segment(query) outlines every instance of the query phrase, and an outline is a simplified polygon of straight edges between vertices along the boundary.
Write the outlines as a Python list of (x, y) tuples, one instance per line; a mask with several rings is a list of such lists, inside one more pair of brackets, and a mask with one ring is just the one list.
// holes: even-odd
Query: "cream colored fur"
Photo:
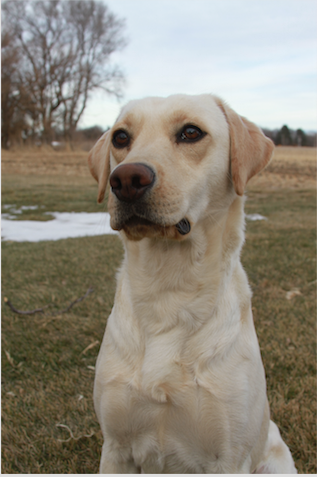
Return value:
[[(113, 128), (101, 138), (90, 154), (89, 162), (92, 173), (99, 183), (98, 201), (102, 202), (108, 182), (109, 174), (119, 164), (138, 162), (151, 166), (156, 174), (156, 182), (146, 198), (157, 224), (124, 228), (120, 232), (125, 251), (123, 263), (117, 277), (117, 287), (114, 306), (108, 322), (97, 362), (94, 395), (95, 408), (104, 438), (100, 468), (102, 473), (296, 473), (291, 455), (269, 415), (265, 377), (251, 311), (251, 293), (246, 275), (240, 262), (240, 254), (244, 239), (244, 189), (248, 180), (269, 162), (274, 146), (254, 124), (239, 116), (218, 98), (209, 95), (195, 96), (176, 95), (166, 98), (149, 98), (129, 103), (122, 111)], [(174, 137), (185, 124), (196, 125), (207, 135), (193, 144), (178, 144)], [(113, 229), (120, 228), (120, 203), (110, 190), (108, 206)], [(127, 130), (132, 138), (128, 148), (116, 149), (111, 142), (113, 132), (119, 129)], [(186, 216), (191, 225), (191, 232), (183, 237), (174, 226)]]

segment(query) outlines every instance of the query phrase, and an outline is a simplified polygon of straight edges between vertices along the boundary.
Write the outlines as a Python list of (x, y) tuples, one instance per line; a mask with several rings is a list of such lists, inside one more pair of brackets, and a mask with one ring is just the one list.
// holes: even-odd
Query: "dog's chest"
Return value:
[(129, 367), (123, 370), (117, 376), (113, 375), (111, 381), (105, 385), (103, 398), (104, 416), (108, 434), (116, 441), (130, 448), (133, 460), (145, 472), (181, 472), (203, 473), (207, 471), (201, 464), (207, 462), (210, 470), (213, 461), (216, 467), (211, 471), (218, 471), (219, 460), (217, 458), (221, 452), (221, 444), (226, 437), (220, 426), (224, 418), (222, 409), (216, 396), (199, 385), (193, 371), (187, 363), (170, 355), (168, 347), (158, 341), (149, 345), (143, 358), (133, 370)]
[[(224, 401), (223, 396), (230, 397), (236, 394), (235, 381), (232, 369), (218, 369), (218, 365), (206, 366), (213, 349), (223, 341), (221, 328), (194, 330), (184, 326), (186, 316), (184, 312), (185, 303), (176, 307), (174, 301), (166, 300), (165, 309), (158, 310), (157, 305), (144, 311), (144, 305), (131, 313), (132, 306), (128, 299), (130, 289), (122, 284), (120, 306), (116, 304), (109, 320), (97, 368), (95, 395), (95, 403), (105, 439), (127, 450), (134, 462), (147, 473), (207, 473), (229, 471), (232, 456), (225, 455), (228, 448), (232, 433), (227, 424), (237, 403), (228, 400)], [(159, 333), (154, 327), (156, 316), (169, 317), (171, 322), (182, 320), (182, 325), (170, 327)], [(236, 428), (236, 435), (241, 434), (240, 430), (244, 417), (242, 413), (232, 421)], [(199, 308), (201, 315), (205, 313), (206, 306)], [(233, 444), (240, 454), (240, 443)], [(190, 315), (190, 305), (185, 312)], [(224, 373), (229, 379), (223, 380)], [(208, 327), (213, 326), (211, 319)]]

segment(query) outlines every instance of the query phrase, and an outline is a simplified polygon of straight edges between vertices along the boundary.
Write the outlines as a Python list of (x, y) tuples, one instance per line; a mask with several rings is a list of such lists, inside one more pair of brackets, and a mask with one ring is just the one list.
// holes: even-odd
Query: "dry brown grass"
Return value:
[[(30, 175), (35, 174), (39, 176), (48, 174), (53, 175), (83, 177), (87, 178), (87, 152), (82, 150), (63, 152), (56, 152), (50, 148), (34, 149), (27, 149), (19, 148), (12, 151), (2, 151), (2, 174), (21, 174)], [(316, 148), (278, 146), (275, 149), (273, 159), (267, 168), (250, 182), (250, 187), (269, 188), (291, 187), (294, 188), (314, 188), (316, 181)]]
[(265, 170), (251, 180), (248, 188), (267, 189), (276, 190), (282, 188), (302, 189), (305, 188), (314, 189), (316, 186), (316, 148), (303, 148), (284, 146), (279, 146), (275, 148), (274, 155), (272, 160)]
[(2, 151), (2, 174), (9, 174), (36, 175), (40, 176), (49, 174), (56, 176), (67, 176), (86, 177), (89, 175), (87, 163), (87, 157), (88, 153), (84, 151), (66, 152), (57, 152), (48, 148), (38, 149), (29, 149), (19, 149), (12, 151)]
[[(115, 272), (122, 258), (122, 245), (114, 235), (49, 242), (29, 243), (2, 242), (2, 297), (8, 297), (19, 309), (31, 309), (51, 303), (52, 310), (60, 309), (84, 293), (91, 284), (96, 291), (68, 313), (52, 319), (41, 315), (26, 318), (14, 315), (2, 300), (2, 473), (96, 473), (98, 469), (102, 438), (93, 407), (92, 397), (94, 365), (115, 291)], [(314, 242), (316, 224), (315, 205), (315, 149), (276, 147), (275, 159), (260, 176), (252, 180), (248, 188), (247, 213), (257, 212), (268, 217), (268, 221), (247, 223), (246, 242), (242, 257), (253, 291), (253, 312), (266, 372), (272, 417), (278, 425), (286, 442), (290, 447), (300, 473), (316, 473), (316, 258)], [(3, 153), (2, 172), (2, 200), (8, 204), (44, 205), (43, 211), (96, 210), (96, 186), (87, 169), (87, 152), (17, 151)], [(290, 301), (285, 296), (294, 288), (299, 292)], [(58, 423), (69, 427), (55, 427)]]

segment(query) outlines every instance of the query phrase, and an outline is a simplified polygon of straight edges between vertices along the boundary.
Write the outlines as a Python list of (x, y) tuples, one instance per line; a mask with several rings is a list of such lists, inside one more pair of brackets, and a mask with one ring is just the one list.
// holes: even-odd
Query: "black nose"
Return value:
[(148, 189), (153, 185), (155, 177), (155, 172), (148, 166), (141, 163), (130, 163), (120, 165), (114, 170), (110, 176), (110, 184), (113, 192), (120, 201), (129, 202), (133, 202), (141, 198)]

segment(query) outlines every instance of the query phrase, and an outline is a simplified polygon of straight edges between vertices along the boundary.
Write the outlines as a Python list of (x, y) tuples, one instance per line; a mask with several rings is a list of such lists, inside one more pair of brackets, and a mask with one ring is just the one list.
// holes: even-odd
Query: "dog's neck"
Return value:
[(162, 318), (167, 315), (169, 324), (178, 319), (180, 315), (185, 315), (195, 309), (195, 300), (205, 295), (206, 310), (202, 310), (199, 320), (204, 320), (204, 314), (208, 312), (223, 299), (236, 268), (240, 266), (240, 253), (244, 239), (243, 227), (244, 215), (244, 198), (236, 197), (225, 214), (221, 213), (221, 219), (214, 216), (207, 219), (196, 225), (189, 238), (181, 242), (158, 239), (144, 239), (139, 242), (125, 241), (125, 270), (129, 277), (130, 295), (133, 307), (141, 318), (147, 311), (153, 315), (154, 320), (156, 315), (160, 317), (159, 322)]

